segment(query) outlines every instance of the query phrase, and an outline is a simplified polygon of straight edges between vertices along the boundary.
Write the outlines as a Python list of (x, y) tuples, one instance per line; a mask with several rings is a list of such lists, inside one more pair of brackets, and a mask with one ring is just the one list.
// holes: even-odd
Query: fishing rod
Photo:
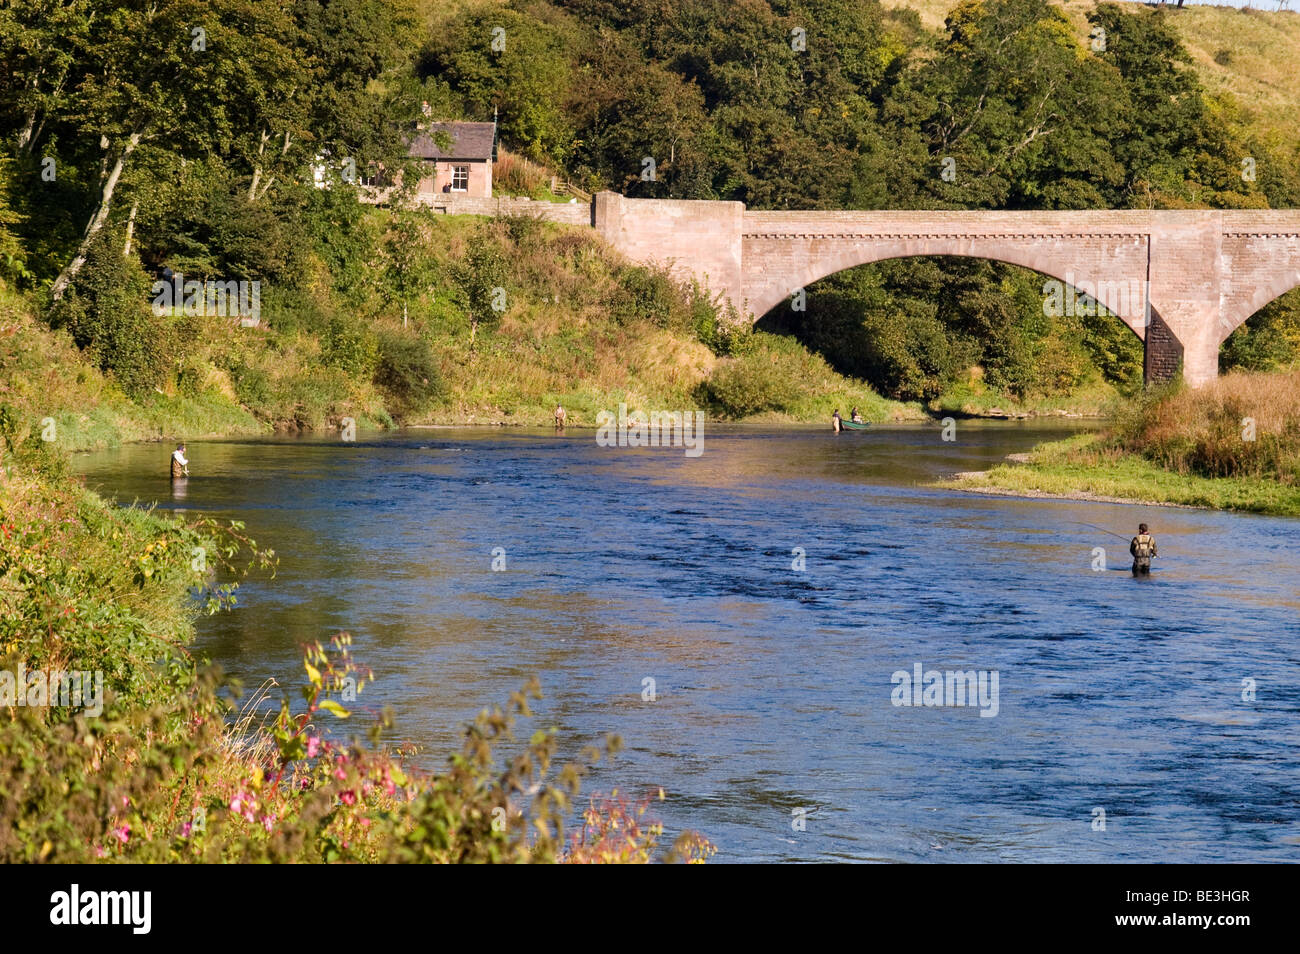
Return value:
[(1129, 538), (1101, 527), (1091, 524), (1075, 521), (1075, 524), (1091, 528), (1118, 538), (1122, 540), (1129, 540)]

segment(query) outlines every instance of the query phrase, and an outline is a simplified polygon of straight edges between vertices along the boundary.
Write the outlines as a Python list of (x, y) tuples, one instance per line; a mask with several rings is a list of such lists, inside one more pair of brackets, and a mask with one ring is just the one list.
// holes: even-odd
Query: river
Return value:
[[(693, 827), (719, 846), (718, 861), (1279, 861), (1300, 859), (1300, 612), (1300, 522), (1188, 509), (971, 496), (923, 487), (939, 474), (980, 469), (1069, 430), (1061, 425), (962, 421), (952, 442), (936, 427), (876, 427), (864, 432), (710, 426), (698, 458), (673, 448), (598, 447), (591, 430), (413, 429), (343, 441), (317, 438), (190, 442), (191, 478), (178, 496), (165, 476), (169, 447), (139, 444), (77, 458), (89, 485), (119, 499), (240, 520), (282, 559), (277, 578), (244, 584), (236, 611), (201, 621), (199, 649), (253, 688), (270, 676), (292, 687), (302, 682), (299, 645), (346, 629), (377, 678), (360, 702), (396, 711), (391, 740), (420, 746), (419, 763), (435, 769), (458, 744), (463, 723), (537, 674), (546, 696), (520, 734), (555, 725), (568, 756), (616, 731), (627, 748), (588, 777), (583, 790), (667, 791), (654, 809), (671, 833)], [(985, 679), (983, 705), (926, 705), (897, 684), (919, 664), (924, 672), (975, 672)], [(1126, 542), (1083, 523), (1131, 536), (1140, 519), (1150, 524), (1161, 551), (1149, 580), (1130, 577)]]

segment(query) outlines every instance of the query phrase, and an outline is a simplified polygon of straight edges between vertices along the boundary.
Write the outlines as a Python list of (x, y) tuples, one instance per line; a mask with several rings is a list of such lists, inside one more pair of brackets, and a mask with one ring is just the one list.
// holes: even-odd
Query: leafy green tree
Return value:
[(509, 304), (506, 287), (508, 280), (508, 261), (500, 238), (488, 227), (471, 237), (462, 261), (455, 266), (453, 275), (457, 291), (458, 303), (470, 320), (472, 344), (480, 325), (493, 326), (499, 322)]
[(572, 151), (573, 132), (563, 106), (571, 83), (570, 62), (566, 47), (573, 34), (554, 23), (539, 20), (510, 8), (488, 8), (469, 9), (454, 19), (420, 57), (420, 77), (425, 78), (436, 75), (450, 83), (460, 96), (466, 118), (485, 121), (498, 111), (501, 134), (532, 159), (562, 163)]
[(152, 315), (147, 303), (150, 283), (134, 258), (124, 257), (121, 252), (123, 236), (117, 229), (107, 228), (96, 234), (87, 250), (85, 267), (70, 291), (52, 310), (52, 323), (56, 326), (66, 326), (77, 345), (85, 351), (99, 368), (113, 376), (127, 395), (137, 400), (144, 398), (168, 377), (173, 336), (165, 318)]
[[(86, 33), (76, 50), (80, 80), (69, 101), (65, 118), (75, 163), (97, 163), (99, 171), (87, 224), (76, 252), (54, 281), (51, 292), (57, 302), (86, 261), (89, 245), (109, 220), (116, 191), (142, 142), (173, 152), (177, 158), (195, 158), (220, 150), (225, 143), (240, 137), (242, 126), (257, 114), (244, 106), (249, 77), (284, 76), (275, 66), (290, 53), (275, 41), (277, 9), (272, 5), (251, 3), (246, 0), (155, 0), (127, 3), (96, 0), (92, 8), (96, 25)], [(265, 26), (269, 37), (264, 43), (256, 35)]]
[(60, 115), (66, 109), (76, 78), (74, 70), (77, 50), (86, 44), (96, 9), (91, 0), (25, 0), (0, 4), (0, 127), (15, 130), (13, 143), (19, 155), (30, 156), (42, 141), (49, 120)]

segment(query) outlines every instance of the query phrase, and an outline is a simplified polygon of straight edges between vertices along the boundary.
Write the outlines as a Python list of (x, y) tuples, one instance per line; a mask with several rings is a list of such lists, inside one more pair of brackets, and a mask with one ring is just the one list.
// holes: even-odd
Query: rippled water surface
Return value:
[[(719, 860), (843, 859), (921, 861), (1295, 860), (1300, 857), (1300, 542), (1300, 521), (1177, 509), (965, 496), (920, 486), (939, 474), (982, 468), (1062, 432), (1042, 425), (960, 424), (956, 443), (942, 442), (939, 428), (875, 428), (862, 433), (712, 427), (697, 459), (673, 449), (602, 449), (588, 432), (421, 428), (346, 444), (314, 439), (191, 443), (191, 478), (175, 496), (166, 475), (169, 448), (141, 444), (80, 459), (90, 484), (119, 499), (245, 520), (253, 536), (282, 555), (277, 579), (244, 585), (239, 610), (201, 623), (201, 649), (253, 687), (269, 676), (297, 685), (301, 643), (347, 629), (379, 680), (361, 700), (396, 710), (396, 740), (418, 743), (431, 768), (457, 745), (462, 724), (537, 673), (545, 690), (538, 723), (559, 728), (568, 754), (617, 731), (626, 751), (592, 776), (587, 788), (669, 792), (658, 811), (670, 829), (697, 828), (720, 846)], [(895, 707), (892, 673), (924, 669), (997, 671), (999, 714), (982, 718), (978, 707)], [(1141, 519), (1151, 524), (1161, 550), (1149, 581), (1130, 578), (1126, 541)], [(506, 571), (490, 570), (496, 547), (505, 548)], [(1094, 571), (1096, 547), (1104, 548), (1109, 570)], [(806, 809), (806, 831), (791, 826), (795, 809)], [(1243, 679), (1255, 680), (1255, 701), (1243, 700)], [(644, 679), (654, 679), (655, 701), (643, 701)]]

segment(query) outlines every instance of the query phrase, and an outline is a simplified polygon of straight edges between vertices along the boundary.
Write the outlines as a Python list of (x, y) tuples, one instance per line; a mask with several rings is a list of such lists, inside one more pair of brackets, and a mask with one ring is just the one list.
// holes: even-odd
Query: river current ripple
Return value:
[[(1300, 859), (1300, 648), (1300, 525), (1297, 521), (1184, 509), (968, 496), (923, 487), (935, 475), (980, 468), (1064, 432), (1057, 426), (970, 423), (945, 443), (938, 427), (882, 427), (863, 432), (709, 427), (699, 458), (676, 449), (599, 448), (590, 430), (417, 429), (345, 443), (318, 439), (191, 442), (191, 480), (176, 494), (166, 478), (167, 450), (142, 444), (80, 458), (89, 484), (119, 499), (243, 520), (254, 537), (282, 555), (278, 578), (244, 585), (236, 612), (202, 621), (199, 649), (250, 686), (301, 681), (299, 645), (346, 629), (378, 680), (361, 702), (396, 711), (394, 741), (418, 744), (424, 766), (440, 766), (475, 713), (538, 674), (545, 693), (533, 727), (558, 727), (567, 756), (615, 731), (627, 748), (591, 775), (585, 789), (668, 793), (654, 808), (671, 832), (693, 827), (719, 845), (718, 860), (1041, 861), (1279, 861)], [(895, 673), (934, 670), (997, 673), (997, 715), (971, 705), (897, 706)], [(1125, 541), (1084, 525), (1106, 527), (1127, 539), (1141, 519), (1151, 524), (1161, 551), (1150, 580), (1131, 579)]]

